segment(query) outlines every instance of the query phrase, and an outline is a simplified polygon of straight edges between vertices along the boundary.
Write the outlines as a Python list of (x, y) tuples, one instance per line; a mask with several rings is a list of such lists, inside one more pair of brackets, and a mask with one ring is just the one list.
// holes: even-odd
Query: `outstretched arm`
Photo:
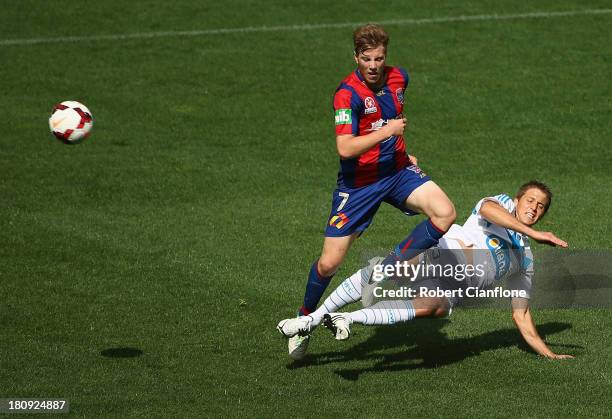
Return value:
[(515, 231), (526, 235), (539, 242), (548, 244), (554, 246), (568, 247), (567, 243), (554, 235), (552, 232), (544, 232), (538, 231), (524, 224), (497, 203), (493, 201), (485, 201), (482, 205), (479, 212), (487, 221), (505, 228), (511, 229)]
[(574, 358), (572, 355), (556, 354), (549, 348), (539, 335), (529, 309), (529, 300), (524, 298), (512, 298), (512, 316), (514, 321), (522, 336), (531, 348), (540, 355), (550, 359), (563, 359)]

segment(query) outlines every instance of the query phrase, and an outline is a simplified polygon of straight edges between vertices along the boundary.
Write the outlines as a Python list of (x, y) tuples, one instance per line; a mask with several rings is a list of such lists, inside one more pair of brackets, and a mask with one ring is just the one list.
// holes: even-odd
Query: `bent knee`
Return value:
[(447, 316), (448, 314), (448, 309), (444, 307), (430, 307), (422, 309), (421, 308), (420, 313), (419, 313), (421, 317), (436, 318), (442, 318)]
[(434, 318), (438, 318), (447, 316), (449, 309), (449, 302), (444, 298), (428, 298), (422, 299), (418, 298), (413, 301), (413, 305), (416, 311), (416, 317)]
[(446, 231), (449, 229), (456, 219), (457, 216), (456, 211), (452, 202), (448, 201), (448, 203), (440, 206), (434, 210), (430, 218), (433, 224), (440, 229)]
[(317, 266), (318, 273), (323, 277), (328, 277), (333, 275), (338, 269), (342, 262), (342, 259), (321, 257), (318, 261)]
[(443, 307), (439, 307), (432, 313), (432, 317), (441, 318), (445, 317), (447, 316), (449, 311), (448, 308)]

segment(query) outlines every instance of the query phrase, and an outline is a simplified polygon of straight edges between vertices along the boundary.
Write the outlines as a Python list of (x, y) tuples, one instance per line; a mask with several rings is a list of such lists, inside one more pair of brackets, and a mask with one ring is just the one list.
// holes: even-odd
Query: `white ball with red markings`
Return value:
[(93, 118), (89, 109), (84, 105), (75, 101), (64, 101), (54, 107), (49, 122), (50, 129), (53, 135), (61, 141), (67, 144), (75, 144), (79, 143), (89, 136), (93, 125)]

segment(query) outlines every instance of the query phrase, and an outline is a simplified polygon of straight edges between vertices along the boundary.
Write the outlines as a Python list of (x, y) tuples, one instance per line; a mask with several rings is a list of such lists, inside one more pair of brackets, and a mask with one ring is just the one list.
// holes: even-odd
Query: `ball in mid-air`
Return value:
[(66, 144), (77, 144), (87, 138), (91, 131), (93, 124), (93, 118), (91, 113), (85, 105), (75, 101), (65, 101), (54, 106), (49, 122), (50, 129), (54, 136)]

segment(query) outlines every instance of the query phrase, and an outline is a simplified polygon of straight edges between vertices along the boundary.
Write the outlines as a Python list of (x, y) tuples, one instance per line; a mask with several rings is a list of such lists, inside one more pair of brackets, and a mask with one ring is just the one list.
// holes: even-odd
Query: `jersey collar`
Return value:
[(387, 82), (388, 72), (388, 68), (389, 67), (385, 66), (383, 76), (385, 81), (379, 89), (375, 91), (373, 90), (368, 86), (358, 68), (356, 69), (355, 70), (355, 74), (358, 79), (364, 86), (370, 90), (375, 93), (377, 93), (385, 89)]

